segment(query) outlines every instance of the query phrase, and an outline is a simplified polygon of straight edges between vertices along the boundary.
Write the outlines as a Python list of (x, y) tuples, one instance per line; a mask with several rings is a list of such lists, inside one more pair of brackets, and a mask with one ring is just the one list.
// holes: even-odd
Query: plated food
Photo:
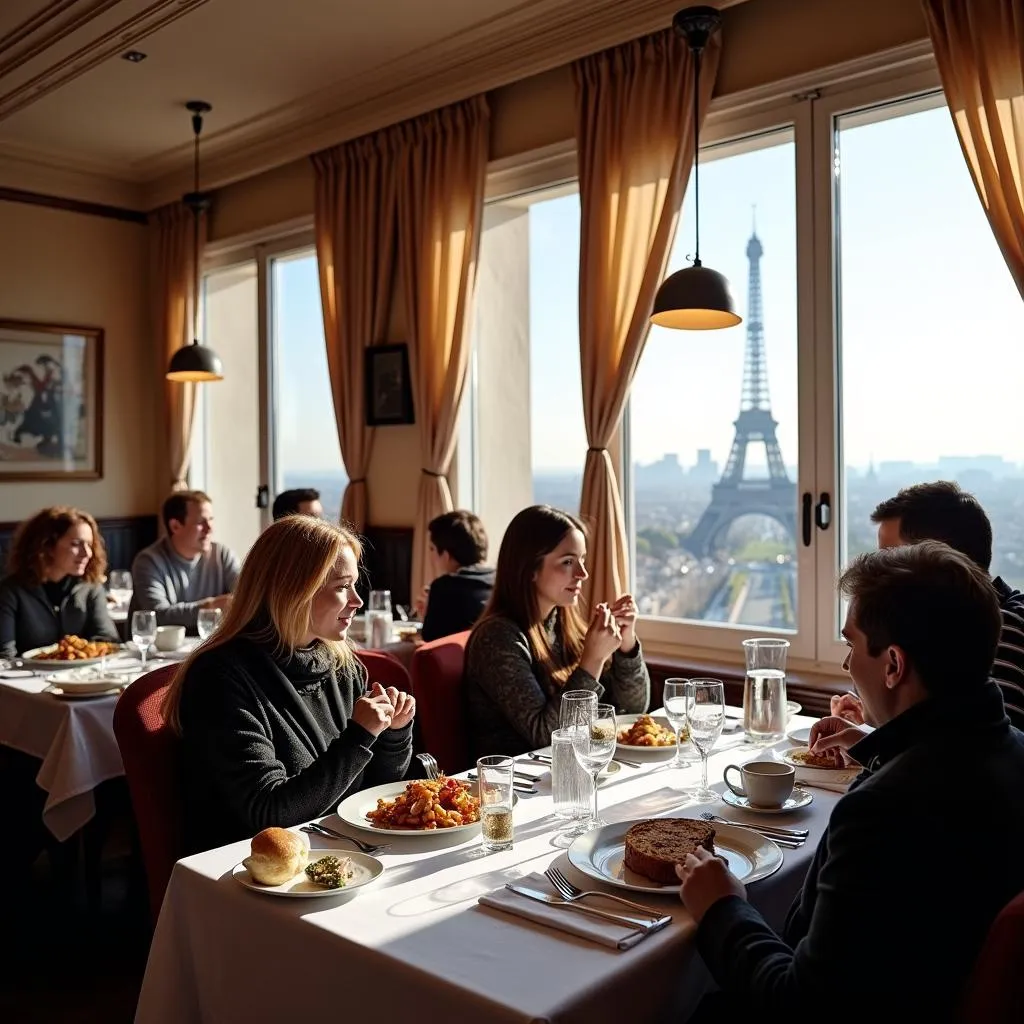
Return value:
[(835, 768), (845, 768), (846, 766), (838, 756), (838, 752), (823, 754), (815, 754), (807, 748), (800, 749), (796, 748), (790, 752), (790, 759), (797, 764), (809, 767), (828, 769)]
[(624, 863), (627, 868), (653, 881), (668, 885), (678, 884), (675, 866), (684, 862), (688, 854), (701, 847), (714, 854), (715, 828), (707, 822), (684, 818), (664, 818), (640, 821), (632, 825), (626, 833), (624, 841)]
[(471, 784), (441, 775), (437, 780), (418, 780), (407, 783), (403, 792), (391, 799), (379, 798), (375, 809), (368, 811), (364, 818), (378, 828), (425, 831), (450, 828), (476, 823), (480, 818), (479, 799), (473, 794)]
[[(672, 729), (648, 714), (642, 714), (624, 728), (619, 729), (617, 736), (617, 742), (623, 745), (639, 747), (674, 747), (676, 743), (676, 734)], [(682, 734), (684, 741), (688, 738), (688, 732), (684, 727)]]
[(120, 651), (119, 644), (105, 641), (90, 641), (74, 635), (67, 635), (55, 644), (25, 652), (23, 656), (25, 661), (74, 663), (79, 663), (97, 661), (104, 657), (112, 656)]
[(853, 781), (859, 774), (862, 769), (859, 765), (848, 766), (828, 756), (813, 755), (807, 747), (792, 747), (781, 752), (779, 756), (783, 762), (792, 765), (796, 770), (796, 782), (810, 784), (845, 785)]

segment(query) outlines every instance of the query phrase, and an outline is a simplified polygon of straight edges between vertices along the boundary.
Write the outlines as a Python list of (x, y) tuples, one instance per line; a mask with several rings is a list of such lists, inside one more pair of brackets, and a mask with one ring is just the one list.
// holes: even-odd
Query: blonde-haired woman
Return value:
[(414, 701), (410, 694), (375, 684), (367, 692), (367, 676), (347, 642), (347, 631), (362, 602), (355, 590), (361, 546), (349, 530), (308, 516), (286, 518), (271, 525), (257, 540), (243, 563), (232, 603), (220, 628), (185, 662), (171, 685), (164, 709), (168, 721), (181, 735), (184, 775), (185, 844), (190, 853), (247, 838), (269, 826), (291, 827), (330, 812), (347, 792), (403, 778), (411, 760)]
[(72, 507), (57, 506), (43, 509), (20, 524), (15, 534), (8, 559), (8, 574), (0, 583), (0, 658), (58, 642), (64, 635), (76, 635), (88, 640), (118, 641), (119, 637), (108, 610), (103, 582), (108, 564), (102, 538), (93, 516)]

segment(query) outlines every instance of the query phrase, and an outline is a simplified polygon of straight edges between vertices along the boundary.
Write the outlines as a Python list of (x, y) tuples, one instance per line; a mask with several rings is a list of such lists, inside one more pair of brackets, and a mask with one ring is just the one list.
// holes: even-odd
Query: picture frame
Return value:
[(366, 426), (376, 426), (411, 424), (415, 422), (409, 367), (408, 346), (402, 343), (367, 347), (365, 361), (365, 388)]
[(101, 479), (103, 444), (103, 332), (101, 328), (0, 319), (0, 481)]

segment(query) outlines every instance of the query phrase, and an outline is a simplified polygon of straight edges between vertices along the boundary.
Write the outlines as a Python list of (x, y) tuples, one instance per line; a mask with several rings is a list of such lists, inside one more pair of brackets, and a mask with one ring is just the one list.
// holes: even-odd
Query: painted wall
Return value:
[(16, 203), (0, 201), (0, 318), (100, 327), (104, 329), (104, 381), (103, 478), (97, 481), (45, 482), (4, 482), (0, 477), (0, 521), (14, 521), (50, 504), (74, 504), (98, 516), (150, 514), (159, 504), (160, 467), (163, 453), (160, 405), (152, 400), (158, 376), (148, 317), (148, 238), (146, 226), (93, 216)]

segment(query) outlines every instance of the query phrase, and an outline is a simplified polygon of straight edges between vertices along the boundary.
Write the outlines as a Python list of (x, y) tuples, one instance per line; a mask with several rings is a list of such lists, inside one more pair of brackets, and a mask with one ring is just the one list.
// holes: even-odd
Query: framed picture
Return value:
[(103, 333), (102, 329), (4, 320), (0, 320), (0, 482), (18, 480), (101, 479), (102, 475)]
[(366, 352), (366, 379), (365, 384), (366, 422), (369, 426), (409, 424), (415, 423), (409, 372), (408, 348), (406, 344), (370, 346)]

